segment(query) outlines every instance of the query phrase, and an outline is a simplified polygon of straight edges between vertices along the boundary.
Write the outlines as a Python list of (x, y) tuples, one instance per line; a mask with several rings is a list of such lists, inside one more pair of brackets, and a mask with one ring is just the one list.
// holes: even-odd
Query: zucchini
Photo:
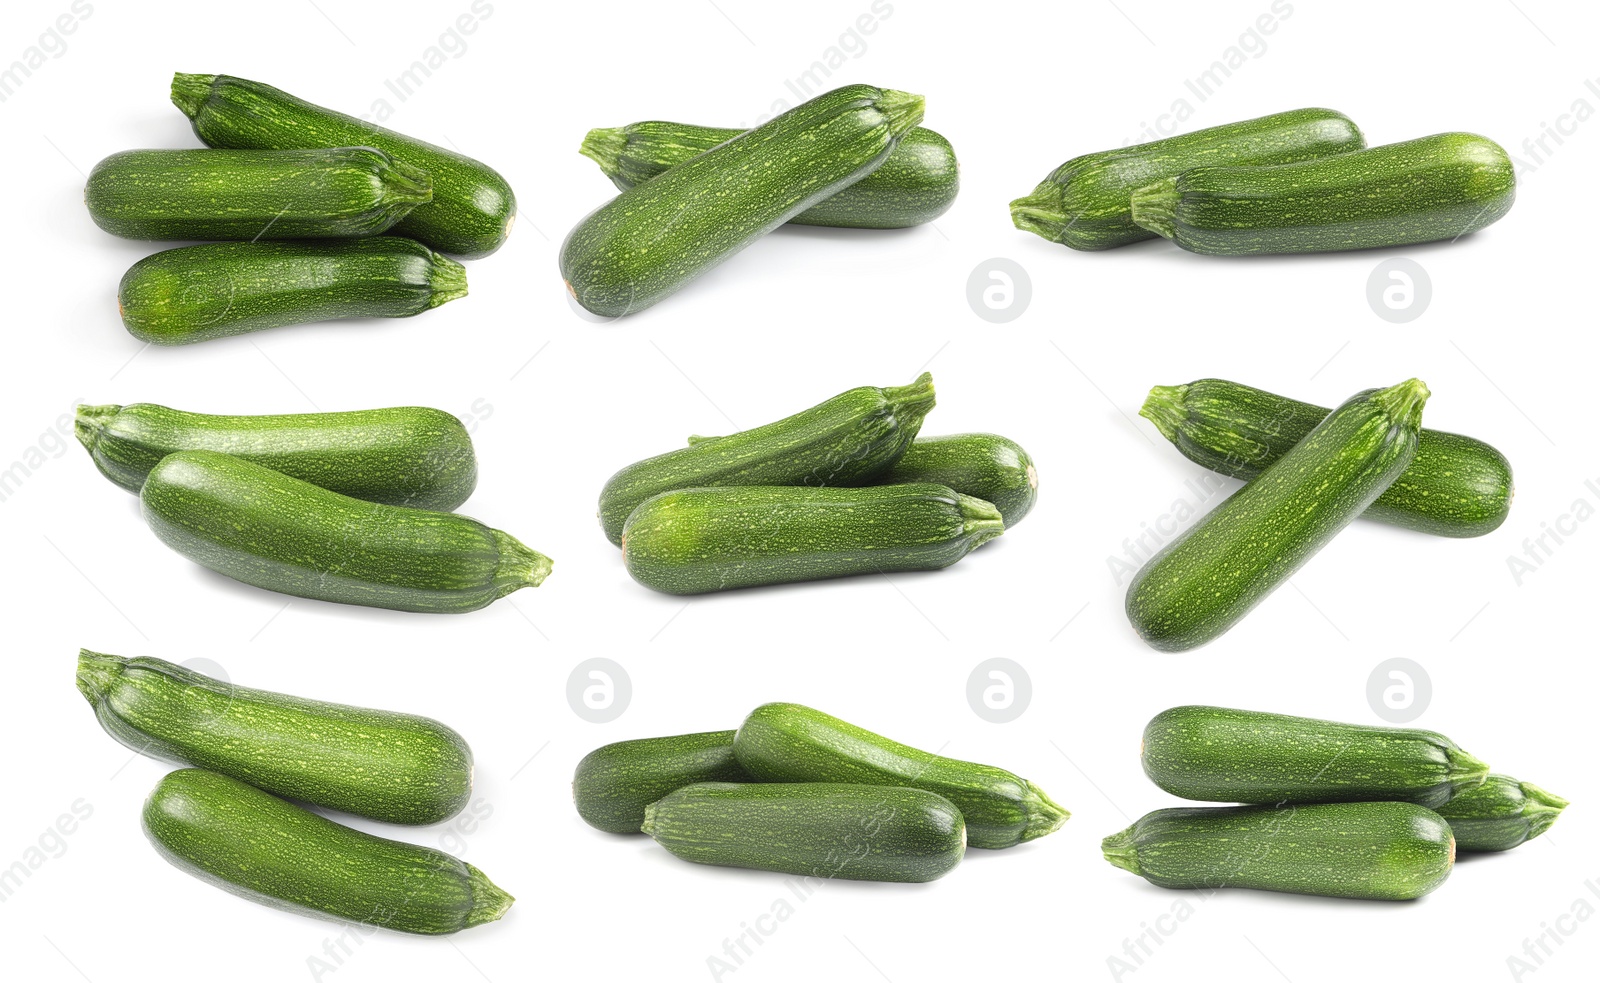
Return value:
[(161, 251), (138, 261), (122, 277), (118, 290), (118, 309), (127, 330), (141, 341), (161, 345), (187, 344), (288, 325), (354, 317), (409, 317), (467, 295), (465, 268), (415, 241), (388, 235), (331, 243), (303, 242), (233, 242), (196, 245)]
[[(932, 222), (952, 206), (959, 188), (959, 166), (950, 141), (934, 131), (919, 127), (907, 131), (878, 169), (790, 219), (789, 224), (870, 229), (897, 229)], [(584, 139), (579, 152), (595, 161), (618, 188), (625, 191), (735, 137), (745, 131), (648, 120), (620, 127), (592, 129)]]
[(205, 768), (287, 798), (392, 823), (426, 826), (457, 815), (469, 800), (472, 783), (472, 752), (459, 733), (430, 718), (322, 702), (232, 685), (157, 658), (125, 658), (82, 650), (78, 654), (77, 685), (108, 734), (128, 748), (157, 758)]
[(732, 488), (693, 488), (659, 494), (636, 507), (623, 531), (623, 559), (628, 572), (641, 584), (669, 594), (690, 594), (871, 573), (943, 569), (1004, 531), (1002, 516), (991, 504), (932, 483), (854, 488), (771, 486)]
[(1192, 800), (1262, 804), (1358, 801), (1405, 801), (1436, 809), (1483, 782), (1489, 767), (1440, 733), (1418, 729), (1358, 725), (1278, 714), (1202, 706), (1180, 706), (1161, 712), (1145, 726), (1140, 758), (1146, 775), (1165, 792)]
[(781, 225), (873, 171), (888, 157), (904, 134), (921, 122), (924, 102), (922, 96), (864, 85), (848, 85), (818, 96), (619, 195), (584, 218), (561, 245), (560, 272), (575, 300), (591, 314), (616, 318), (647, 309)]
[(99, 162), (89, 176), (84, 198), (95, 224), (109, 233), (128, 238), (238, 240), (365, 237), (382, 233), (418, 206), (432, 200), (432, 183), (427, 174), (369, 146), (302, 150), (136, 150), (117, 153)]
[[(1000, 511), (1007, 530), (1019, 522), (1032, 508), (1037, 496), (1038, 478), (1032, 458), (1020, 445), (1002, 436), (984, 432), (930, 437), (918, 436), (894, 465), (873, 484), (935, 483), (992, 504)], [(719, 438), (692, 434), (688, 440), (690, 446)]]
[(165, 775), (146, 800), (142, 814), (144, 832), (159, 852), (175, 866), (230, 893), (282, 910), (321, 915), (416, 934), (445, 935), (501, 918), (515, 900), (475, 867), (437, 849), (381, 838), (337, 824), (238, 780), (200, 769), (181, 769)]
[(692, 487), (751, 485), (856, 485), (869, 483), (898, 460), (915, 436), (936, 400), (931, 375), (925, 372), (911, 384), (898, 387), (857, 387), (806, 410), (765, 426), (701, 442), (629, 465), (608, 479), (599, 497), (599, 516), (606, 536), (620, 546), (625, 521), (641, 502), (663, 492)]
[(477, 463), (471, 439), (458, 417), (426, 406), (339, 412), (250, 416), (225, 416), (187, 412), (149, 403), (77, 407), (73, 430), (102, 474), (116, 484), (137, 494), (150, 470), (167, 455), (182, 450), (210, 450), (231, 454), (341, 494), (374, 502), (449, 511), (464, 503), (477, 485)]
[(1124, 830), (1102, 840), (1102, 852), (1109, 862), (1164, 888), (1247, 888), (1343, 898), (1378, 900), (1410, 900), (1429, 893), (1446, 880), (1455, 860), (1455, 845), (1448, 823), (1421, 805), (1399, 802), (1355, 802), (1289, 806), (1282, 809), (1264, 806), (1167, 808), (1151, 812)]
[(938, 756), (891, 740), (811, 708), (789, 703), (770, 703), (754, 709), (744, 720), (734, 739), (734, 756), (747, 771), (767, 782), (842, 782), (865, 786), (903, 786), (933, 792), (954, 804), (965, 818), (968, 842), (975, 847), (1000, 850), (1053, 833), (1065, 823), (1071, 814), (1051, 800), (1040, 787), (1004, 769)]
[[(1200, 379), (1185, 385), (1153, 387), (1140, 412), (1189, 460), (1222, 474), (1250, 481), (1289, 451), (1329, 414), (1328, 409), (1224, 380)], [(1415, 459), (1361, 516), (1433, 535), (1453, 537), (1479, 537), (1501, 526), (1509, 511), (1514, 491), (1511, 467), (1503, 454), (1485, 442), (1453, 433), (1424, 429), (1419, 432)]]
[(918, 437), (889, 471), (877, 480), (882, 484), (929, 482), (948, 486), (960, 493), (992, 503), (1002, 515), (1006, 529), (1010, 529), (1023, 519), (1035, 503), (1038, 485), (1037, 471), (1031, 457), (1020, 445), (1002, 436), (983, 432), (942, 436)]
[(1358, 393), (1330, 414), (1283, 457), (1161, 549), (1133, 578), (1126, 597), (1126, 612), (1135, 630), (1152, 648), (1180, 652), (1206, 643), (1224, 634), (1360, 514), (1409, 466), (1415, 455), (1422, 408), (1429, 394), (1421, 380), (1412, 379), (1389, 388)]
[(580, 816), (592, 827), (611, 833), (640, 833), (647, 805), (687, 785), (705, 782), (748, 782), (753, 780), (733, 757), (734, 730), (614, 742), (590, 752), (577, 764), (572, 785), (574, 802)]
[(1467, 851), (1502, 851), (1511, 849), (1543, 834), (1556, 820), (1569, 802), (1536, 786), (1502, 775), (1489, 775), (1480, 786), (1463, 791), (1437, 810), (1450, 825), (1459, 849)]
[(1079, 156), (1057, 167), (1030, 195), (1012, 201), (1010, 207), (1015, 227), (1079, 250), (1101, 250), (1156, 237), (1156, 233), (1135, 224), (1130, 201), (1135, 190), (1205, 164), (1264, 165), (1316, 159), (1364, 148), (1363, 134), (1349, 118), (1332, 110), (1312, 108), (1289, 111), (1140, 144)]
[(539, 585), (551, 570), (551, 561), (507, 534), (460, 515), (367, 502), (341, 495), (248, 461), (213, 451), (181, 451), (165, 457), (150, 473), (139, 495), (145, 522), (165, 544), (199, 564), (241, 582), (295, 596), (415, 612), (456, 613), (476, 610), (520, 588)]
[(1457, 238), (1489, 226), (1509, 212), (1515, 196), (1515, 169), (1504, 149), (1489, 139), (1468, 133), (1447, 133), (1328, 158), (1262, 167), (1205, 166), (1156, 181), (1132, 194), (1133, 221), (1192, 252), (1214, 255), (1284, 254), (1401, 246)]
[(269, 150), (364, 146), (377, 148), (396, 160), (428, 173), (432, 181), (432, 200), (408, 213), (395, 228), (396, 234), (416, 239), (440, 251), (470, 258), (486, 256), (504, 244), (516, 214), (516, 202), (511, 187), (501, 175), (483, 163), (450, 150), (403, 135), (370, 122), (326, 109), (264, 84), (230, 76), (177, 73), (171, 84), (171, 100), (190, 120), (197, 136), (210, 147)]
[(936, 880), (960, 864), (966, 841), (962, 813), (946, 799), (921, 789), (822, 783), (786, 784), (700, 783), (678, 789), (646, 807), (642, 830), (676, 857), (696, 863), (757, 869), (821, 878), (921, 883)]

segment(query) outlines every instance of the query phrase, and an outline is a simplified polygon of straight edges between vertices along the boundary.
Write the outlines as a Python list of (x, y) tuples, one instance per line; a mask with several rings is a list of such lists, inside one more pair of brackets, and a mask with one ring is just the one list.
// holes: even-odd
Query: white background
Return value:
[[(0, 864), (48, 856), (0, 906), (7, 975), (33, 979), (324, 979), (715, 978), (707, 961), (788, 893), (779, 876), (681, 864), (647, 840), (592, 832), (570, 807), (571, 767), (591, 748), (618, 739), (732, 727), (764, 700), (802, 701), (931, 750), (1004, 766), (1036, 780), (1074, 813), (1059, 834), (1008, 852), (981, 853), (930, 886), (831, 883), (795, 908), (726, 979), (1118, 978), (1110, 959), (1150, 926), (1168, 935), (1122, 979), (1592, 979), (1600, 957), (1600, 919), (1576, 920), (1573, 905), (1600, 909), (1591, 673), (1597, 522), (1583, 523), (1518, 585), (1506, 561), (1582, 500), (1600, 507), (1593, 419), (1595, 182), (1600, 122), (1566, 118), (1564, 143), (1524, 147), (1581, 101), (1600, 110), (1595, 15), (1551, 0), (1441, 4), (1261, 2), (930, 5), (860, 1), (576, 4), (287, 2), (263, 5), (59, 1), (5, 5), (0, 64), (22, 56), (65, 13), (76, 26), (0, 105), (5, 154), (5, 351), (0, 466), (26, 465), (0, 505), (5, 532), (7, 790), (0, 816)], [(81, 207), (84, 172), (115, 150), (196, 144), (166, 93), (172, 71), (236, 73), (357, 114), (388, 98), (391, 126), (492, 162), (518, 190), (521, 217), (507, 247), (469, 266), (471, 297), (411, 320), (309, 325), (173, 350), (143, 350), (119, 325), (113, 297), (121, 271), (156, 246), (104, 236)], [(480, 824), (378, 832), (453, 849), (520, 898), (505, 920), (446, 939), (347, 934), (348, 954), (324, 948), (343, 928), (233, 899), (168, 866), (142, 839), (137, 811), (166, 765), (133, 755), (104, 736), (71, 683), (77, 647), (215, 662), (238, 684), (434, 716), (463, 731), (477, 752)], [(287, 599), (217, 578), (162, 547), (140, 523), (134, 498), (103, 480), (68, 435), (76, 400), (266, 413), (425, 403), (470, 417), (483, 477), (465, 511), (555, 557), (550, 581), (471, 615), (435, 618)], [(1103, 862), (1098, 840), (1172, 800), (1144, 780), (1136, 755), (1143, 722), (1167, 705), (1202, 702), (1378, 723), (1365, 691), (1374, 666), (1399, 655), (1426, 667), (1434, 695), (1417, 724), (1445, 731), (1479, 757), (1575, 801), (1550, 835), (1512, 853), (1465, 861), (1441, 889), (1416, 904), (1356, 903), (1237, 891), (1206, 897), (1157, 889)], [(905, 383), (927, 366), (940, 397), (925, 433), (999, 430), (1030, 448), (1042, 474), (1042, 500), (1026, 522), (949, 571), (675, 600), (632, 584), (593, 521), (595, 493), (613, 469), (701, 434), (762, 424), (855, 385)], [(1166, 513), (1198, 472), (1134, 415), (1149, 385), (1220, 375), (1326, 404), (1417, 374), (1434, 390), (1425, 422), (1489, 439), (1514, 461), (1519, 489), (1510, 521), (1488, 538), (1453, 542), (1358, 522), (1224, 640), (1186, 655), (1154, 654), (1131, 633), (1107, 558)], [(1431, 275), (1432, 306), (1406, 326), (1381, 321), (1366, 303), (1367, 276), (1386, 253), (1227, 262), (1188, 255), (1162, 242), (1080, 254), (1011, 229), (1005, 206), (1067, 157), (1136, 140), (1181, 98), (1192, 129), (1312, 104), (1350, 113), (1374, 145), (1457, 128), (1493, 136), (1520, 159), (1517, 205), (1504, 221), (1458, 244), (1401, 250)], [(851, 49), (826, 85), (860, 81), (927, 94), (927, 124), (951, 138), (964, 164), (961, 199), (935, 226), (890, 233), (784, 229), (644, 315), (600, 326), (574, 316), (555, 269), (560, 237), (613, 189), (576, 149), (587, 128), (650, 118), (753, 125), (840, 39)], [(616, 659), (632, 678), (632, 705), (612, 724), (585, 723), (567, 703), (568, 673), (595, 655)], [(967, 276), (991, 256), (1022, 263), (1033, 285), (1023, 317), (993, 326), (967, 307)], [(965, 698), (972, 667), (998, 655), (1026, 667), (1034, 697), (1018, 721), (982, 721)], [(407, 100), (385, 88), (465, 17), (475, 28)], [(1274, 30), (1243, 39), (1253, 53), (1203, 102), (1187, 86), (1265, 16)], [(1548, 927), (1563, 943), (1518, 974), (1507, 960)], [(59, 840), (46, 832), (77, 803), (93, 812)]]

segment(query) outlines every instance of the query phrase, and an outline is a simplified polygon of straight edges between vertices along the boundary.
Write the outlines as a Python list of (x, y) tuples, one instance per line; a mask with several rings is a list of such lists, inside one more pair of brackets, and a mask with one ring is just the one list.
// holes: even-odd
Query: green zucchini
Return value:
[(1437, 810), (1448, 822), (1456, 838), (1458, 848), (1465, 851), (1502, 851), (1511, 849), (1543, 834), (1556, 820), (1569, 802), (1535, 786), (1506, 776), (1491, 774), (1479, 786), (1463, 791)]
[(560, 272), (576, 302), (594, 315), (617, 317), (647, 309), (791, 219), (865, 176), (884, 162), (904, 134), (921, 122), (924, 102), (922, 96), (864, 85), (848, 85), (818, 96), (619, 195), (584, 218), (567, 237), (560, 251)]
[(1204, 166), (1151, 183), (1132, 194), (1133, 221), (1192, 252), (1215, 255), (1285, 254), (1401, 246), (1457, 238), (1489, 226), (1510, 211), (1515, 195), (1515, 169), (1504, 149), (1489, 139), (1468, 133), (1447, 133), (1328, 158), (1260, 167)]
[[(1189, 460), (1222, 474), (1250, 481), (1289, 451), (1326, 417), (1330, 410), (1224, 380), (1201, 379), (1185, 385), (1153, 387), (1140, 412)], [(1509, 511), (1514, 491), (1511, 467), (1503, 454), (1485, 442), (1452, 433), (1422, 429), (1412, 464), (1366, 509), (1363, 517), (1434, 535), (1454, 537), (1479, 537), (1501, 526)]]
[(925, 372), (911, 384), (898, 387), (860, 387), (846, 391), (811, 408), (765, 426), (698, 443), (632, 464), (615, 473), (606, 483), (599, 498), (599, 516), (606, 536), (620, 546), (624, 524), (637, 505), (657, 494), (682, 488), (745, 485), (856, 485), (869, 483), (898, 460), (915, 436), (936, 400), (931, 375)]
[(187, 344), (288, 325), (354, 317), (410, 317), (468, 294), (464, 267), (414, 241), (388, 235), (338, 242), (228, 242), (179, 247), (150, 255), (134, 264), (122, 277), (118, 291), (118, 310), (128, 331), (141, 341), (161, 345)]
[(772, 871), (812, 877), (919, 883), (935, 880), (959, 865), (967, 840), (961, 811), (943, 797), (920, 789), (822, 783), (786, 784), (701, 783), (678, 789), (646, 807), (642, 830), (678, 858), (697, 863)]
[(1429, 893), (1446, 880), (1455, 860), (1455, 845), (1448, 823), (1421, 805), (1399, 802), (1355, 802), (1289, 806), (1282, 809), (1264, 806), (1167, 808), (1151, 812), (1124, 830), (1102, 840), (1102, 852), (1109, 862), (1164, 888), (1244, 888), (1367, 900), (1410, 900)]
[(1133, 192), (1152, 183), (1205, 164), (1264, 165), (1316, 159), (1364, 148), (1366, 142), (1357, 126), (1342, 114), (1326, 109), (1300, 109), (1210, 128), (1137, 145), (1083, 155), (1063, 163), (1029, 194), (1010, 203), (1015, 227), (1079, 250), (1101, 250), (1156, 237), (1156, 233), (1135, 224), (1130, 203)]
[(76, 683), (108, 734), (130, 749), (157, 758), (205, 768), (287, 798), (392, 823), (426, 826), (457, 815), (469, 800), (472, 783), (472, 752), (459, 733), (430, 718), (322, 702), (232, 685), (157, 658), (126, 658), (80, 650)]
[(1023, 519), (1035, 503), (1038, 485), (1037, 471), (1030, 455), (1018, 444), (1002, 436), (984, 433), (963, 434), (917, 438), (889, 471), (877, 480), (881, 484), (929, 482), (948, 486), (958, 492), (992, 503), (1002, 515), (1006, 529), (1010, 529)]
[(991, 504), (931, 483), (853, 488), (773, 486), (687, 489), (659, 494), (634, 508), (623, 531), (623, 560), (628, 571), (639, 583), (665, 593), (690, 594), (871, 573), (943, 569), (1004, 531), (1002, 516)]
[[(883, 163), (864, 177), (790, 219), (789, 224), (870, 229), (897, 229), (932, 222), (952, 206), (959, 188), (959, 166), (949, 141), (934, 131), (919, 127), (907, 131)], [(592, 129), (584, 139), (579, 152), (595, 161), (618, 188), (625, 191), (735, 137), (745, 131), (648, 120), (620, 127)]]
[(428, 174), (369, 146), (302, 150), (138, 150), (116, 153), (97, 164), (89, 176), (84, 198), (94, 222), (103, 230), (126, 238), (239, 240), (366, 237), (384, 232), (416, 207), (432, 200), (432, 184)]
[(521, 588), (539, 585), (551, 571), (551, 561), (505, 533), (458, 514), (371, 503), (338, 494), (243, 459), (209, 450), (171, 453), (151, 471), (140, 493), (141, 511), (149, 527), (168, 546), (204, 567), (245, 583), (295, 596), (416, 612), (455, 613), (475, 610)]
[[(1002, 436), (983, 432), (930, 437), (918, 436), (894, 465), (873, 482), (879, 485), (929, 483), (944, 485), (960, 493), (989, 502), (999, 510), (1008, 530), (1020, 521), (1032, 508), (1037, 497), (1038, 477), (1032, 458), (1020, 445)], [(691, 434), (688, 441), (691, 446), (718, 438)]]
[(1162, 548), (1134, 577), (1127, 592), (1126, 611), (1132, 626), (1149, 645), (1162, 651), (1182, 651), (1207, 643), (1225, 633), (1355, 519), (1409, 466), (1415, 455), (1422, 408), (1429, 394), (1421, 380), (1412, 379), (1389, 388), (1359, 393), (1330, 414), (1277, 462)]
[(574, 801), (579, 815), (592, 827), (611, 833), (640, 833), (647, 805), (687, 785), (705, 782), (749, 782), (753, 780), (733, 757), (734, 730), (614, 742), (590, 752), (577, 764), (572, 785)]
[(464, 503), (477, 485), (477, 463), (471, 439), (458, 417), (427, 407), (399, 407), (359, 411), (251, 416), (226, 416), (186, 412), (151, 403), (124, 405), (77, 406), (74, 432), (104, 476), (123, 488), (138, 494), (149, 471), (167, 455), (182, 450), (210, 450), (231, 454), (344, 495), (385, 504), (449, 511)]
[(1156, 715), (1144, 729), (1141, 758), (1145, 774), (1159, 787), (1174, 795), (1192, 800), (1262, 804), (1362, 801), (1407, 801), (1434, 809), (1484, 782), (1489, 767), (1438, 732), (1416, 729), (1359, 725), (1277, 714), (1204, 706), (1180, 706)]
[(1006, 848), (1044, 836), (1058, 830), (1070, 816), (1035, 784), (1003, 769), (939, 756), (891, 740), (811, 708), (789, 703), (768, 703), (749, 713), (733, 741), (735, 757), (748, 772), (768, 782), (833, 782), (869, 786), (903, 786), (932, 792), (952, 802), (964, 815), (970, 846), (988, 849)]
[(177, 73), (171, 84), (171, 100), (190, 120), (197, 136), (210, 147), (269, 150), (364, 146), (377, 148), (396, 160), (426, 172), (432, 180), (432, 200), (408, 213), (394, 228), (396, 234), (416, 239), (442, 252), (473, 258), (489, 255), (505, 242), (515, 217), (516, 203), (511, 187), (501, 175), (483, 163), (450, 150), (305, 101), (268, 85), (229, 76)]
[(515, 900), (475, 867), (437, 849), (381, 838), (337, 824), (238, 780), (200, 769), (183, 769), (166, 774), (147, 798), (142, 813), (144, 832), (159, 852), (175, 866), (230, 893), (282, 910), (321, 915), (416, 934), (445, 935), (501, 918)]

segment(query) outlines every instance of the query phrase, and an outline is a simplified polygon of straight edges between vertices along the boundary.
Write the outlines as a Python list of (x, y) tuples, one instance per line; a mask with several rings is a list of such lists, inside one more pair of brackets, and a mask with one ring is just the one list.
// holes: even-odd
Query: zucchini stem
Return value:
[(911, 383), (903, 386), (885, 387), (883, 391), (886, 400), (890, 405), (895, 416), (910, 419), (921, 419), (935, 406), (936, 394), (932, 379), (931, 373), (924, 372)]
[(1454, 789), (1458, 792), (1481, 785), (1490, 773), (1490, 767), (1485, 762), (1458, 748), (1450, 747), (1445, 749), (1449, 777)]
[(76, 684), (79, 691), (93, 706), (98, 707), (105, 699), (117, 677), (121, 675), (127, 660), (118, 656), (98, 653), (85, 649), (80, 649), (76, 675)]
[(1013, 224), (1017, 229), (1035, 234), (1051, 242), (1063, 243), (1065, 231), (1074, 219), (1067, 215), (1063, 200), (1063, 190), (1061, 185), (1046, 181), (1029, 195), (1013, 200), (1009, 207)]
[(198, 115), (202, 105), (207, 99), (218, 76), (212, 75), (175, 73), (171, 84), (170, 97), (172, 102), (191, 120)]
[(468, 295), (468, 287), (465, 268), (458, 262), (434, 252), (429, 278), (432, 294), (428, 307), (433, 308)]
[(500, 557), (494, 581), (499, 598), (527, 586), (538, 587), (553, 570), (553, 561), (548, 557), (528, 547), (509, 534), (497, 529), (491, 529)]
[(1168, 386), (1157, 386), (1152, 387), (1138, 414), (1150, 421), (1168, 442), (1176, 442), (1178, 431), (1186, 415), (1183, 406), (1188, 389), (1188, 385)]
[(920, 95), (892, 89), (882, 89), (879, 96), (874, 102), (875, 107), (886, 117), (888, 128), (891, 136), (900, 137), (920, 124), (924, 116), (925, 108), (925, 98)]
[(1178, 177), (1172, 177), (1151, 184), (1134, 191), (1131, 197), (1131, 213), (1134, 224), (1168, 239), (1175, 238), (1176, 208), (1179, 198), (1177, 187)]
[(595, 128), (590, 130), (584, 138), (579, 150), (580, 154), (596, 162), (607, 178), (614, 179), (620, 170), (620, 157), (626, 148), (627, 140), (625, 128)]
[(1137, 875), (1141, 875), (1134, 838), (1134, 827), (1130, 826), (1126, 829), (1106, 837), (1102, 841), (1102, 850), (1104, 858), (1113, 865)]
[(1021, 841), (1025, 842), (1051, 834), (1060, 828), (1070, 817), (1070, 812), (1053, 801), (1039, 786), (1030, 781), (1026, 783), (1027, 792), (1024, 798), (1028, 806), (1028, 815), (1027, 826), (1021, 837)]
[(115, 417), (123, 408), (116, 404), (91, 405), (81, 404), (75, 408), (74, 433), (81, 444), (92, 454), (104, 430), (106, 422)]
[[(1373, 400), (1390, 418), (1393, 425), (1419, 429), (1424, 405), (1432, 393), (1420, 379), (1413, 378), (1373, 394)], [(1468, 755), (1468, 759), (1477, 762)]]
[(466, 918), (466, 928), (498, 920), (502, 917), (515, 901), (514, 897), (490, 881), (482, 871), (470, 864), (462, 862), (469, 874), (473, 905)]

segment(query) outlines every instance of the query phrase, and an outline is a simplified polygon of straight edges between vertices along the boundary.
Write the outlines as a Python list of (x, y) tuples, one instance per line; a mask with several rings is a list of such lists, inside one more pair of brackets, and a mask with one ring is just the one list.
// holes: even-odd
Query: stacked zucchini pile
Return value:
[(1468, 133), (1445, 133), (1368, 149), (1361, 131), (1347, 116), (1328, 109), (1299, 109), (1150, 142), (1076, 157), (1059, 166), (1029, 194), (1010, 203), (1014, 226), (1079, 250), (1101, 250), (1161, 236), (1194, 253), (1221, 255), (1302, 253), (1395, 246), (1456, 239), (1486, 227), (1509, 212), (1515, 196), (1515, 169), (1506, 151), (1491, 139)]
[(467, 499), (477, 484), (477, 459), (467, 430), (454, 415), (424, 407), (260, 416), (220, 416), (186, 412), (154, 404), (78, 406), (74, 432), (103, 474), (114, 483), (139, 495), (142, 516), (153, 532), (172, 549), (207, 568), (247, 584), (294, 596), (413, 612), (456, 613), (477, 610), (514, 591), (544, 582), (553, 562), (506, 533), (451, 511)]
[(1033, 783), (1000, 768), (946, 758), (903, 745), (819, 711), (795, 704), (773, 703), (755, 708), (737, 730), (618, 742), (593, 751), (578, 764), (572, 785), (579, 816), (596, 829), (622, 834), (645, 833), (677, 857), (697, 863), (773, 871), (826, 879), (925, 882), (944, 876), (960, 862), (967, 846), (1002, 850), (1058, 830), (1070, 815)]
[(656, 121), (590, 130), (580, 147), (623, 192), (582, 220), (570, 233), (560, 251), (560, 272), (575, 302), (594, 315), (618, 318), (650, 307), (785, 223), (864, 229), (902, 228), (932, 221), (951, 207), (959, 188), (958, 163), (947, 139), (918, 126), (924, 115), (923, 96), (865, 85), (850, 85), (826, 92), (747, 132)]
[(315, 105), (267, 85), (229, 76), (176, 74), (171, 99), (192, 122), (196, 134), (211, 150), (130, 150), (101, 160), (89, 177), (84, 199), (97, 225), (118, 237), (161, 240), (220, 240), (216, 243), (171, 249), (139, 260), (123, 277), (118, 292), (119, 311), (130, 334), (151, 344), (185, 344), (291, 324), (350, 317), (408, 317), (467, 295), (466, 270), (440, 252), (473, 258), (491, 254), (505, 241), (515, 214), (515, 198), (504, 177), (472, 158)]
[(1509, 510), (1514, 490), (1510, 465), (1498, 450), (1478, 439), (1420, 428), (1422, 409), (1430, 394), (1420, 379), (1357, 394), (1333, 411), (1224, 380), (1204, 379), (1186, 385), (1154, 387), (1140, 412), (1189, 459), (1219, 473), (1246, 479), (1249, 483), (1162, 548), (1136, 573), (1126, 596), (1126, 612), (1134, 628), (1149, 645), (1164, 651), (1184, 651), (1223, 635), (1360, 515), (1446, 538), (1482, 536), (1501, 525)]
[(809, 409), (764, 426), (722, 437), (689, 437), (688, 446), (629, 465), (608, 479), (599, 498), (599, 517), (606, 536), (622, 549), (627, 571), (641, 584), (666, 593), (690, 594), (876, 572), (939, 569), (950, 565), (1021, 520), (1034, 505), (1038, 481), (1032, 459), (1019, 445), (1001, 436), (982, 433), (923, 438), (917, 436), (936, 399), (930, 374), (925, 373), (908, 386), (853, 388)]
[(333, 917), (415, 934), (447, 934), (501, 918), (515, 900), (475, 867), (443, 851), (359, 832), (294, 804), (300, 802), (389, 823), (418, 826), (443, 822), (457, 816), (470, 801), (473, 776), (472, 750), (458, 732), (430, 718), (323, 702), (239, 687), (154, 657), (127, 658), (81, 650), (76, 684), (108, 734), (135, 752), (190, 766), (165, 775), (145, 802), (141, 819), (150, 842), (175, 866), (225, 890), (276, 908)]
[(1246, 804), (1237, 807), (1161, 808), (1101, 842), (1106, 860), (1165, 888), (1239, 887), (1371, 900), (1411, 900), (1432, 891), (1450, 875), (1458, 851), (1505, 851), (1542, 834), (1569, 803), (1530, 784), (1497, 774), (1442, 734), (1424, 730), (1366, 726), (1206, 706), (1183, 706), (1161, 712), (1145, 728), (1141, 756), (1145, 774), (1164, 791), (1191, 800)]

